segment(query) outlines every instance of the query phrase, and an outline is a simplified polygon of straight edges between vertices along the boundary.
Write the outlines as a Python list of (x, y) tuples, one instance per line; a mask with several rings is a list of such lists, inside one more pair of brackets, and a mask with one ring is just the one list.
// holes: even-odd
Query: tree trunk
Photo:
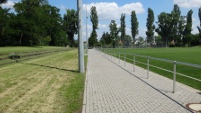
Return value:
[(68, 36), (70, 44), (69, 43), (70, 47), (74, 47), (75, 45), (74, 36), (74, 32), (68, 32), (68, 34), (67, 32)]
[(19, 42), (19, 46), (21, 46), (23, 36), (23, 32), (21, 32)]

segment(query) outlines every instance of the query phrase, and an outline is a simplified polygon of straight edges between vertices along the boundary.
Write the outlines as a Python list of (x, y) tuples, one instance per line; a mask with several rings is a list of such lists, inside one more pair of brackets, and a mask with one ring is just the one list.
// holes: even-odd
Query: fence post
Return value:
[(112, 51), (111, 53), (111, 61), (112, 59)]
[(176, 88), (176, 63), (178, 62), (174, 61), (173, 64), (174, 65), (173, 72), (173, 93), (175, 93), (175, 88), (176, 90), (175, 86)]
[(135, 72), (135, 54), (133, 57), (133, 72)]
[(126, 60), (125, 62), (126, 58), (126, 55), (124, 53), (124, 68), (126, 65)]
[(116, 55), (114, 52), (114, 60), (115, 62)]
[(120, 51), (119, 53), (119, 65), (120, 63)]
[(149, 56), (147, 56), (147, 79), (149, 79)]

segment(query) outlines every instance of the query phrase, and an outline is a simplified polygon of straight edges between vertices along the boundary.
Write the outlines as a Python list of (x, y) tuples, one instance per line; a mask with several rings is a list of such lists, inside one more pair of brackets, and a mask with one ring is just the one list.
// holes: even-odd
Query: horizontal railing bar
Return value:
[[(182, 65), (194, 67), (199, 68), (201, 68), (201, 65), (188, 63), (182, 62), (177, 62), (177, 64), (181, 64)], [(174, 60), (163, 59), (163, 58), (150, 57), (150, 59), (155, 60), (162, 61), (170, 63), (174, 62)], [(118, 53), (128, 55), (136, 56), (144, 58), (146, 58), (148, 57), (144, 55), (134, 54), (121, 52), (111, 51), (114, 52), (120, 54)]]
[(155, 60), (162, 61), (170, 63), (174, 62), (175, 61), (171, 60), (160, 58), (153, 57), (149, 57), (150, 59)]
[(142, 62), (136, 60), (135, 62), (145, 65), (148, 65), (146, 63), (142, 63)]
[(177, 64), (184, 65), (192, 67), (201, 68), (201, 65), (188, 63), (182, 62), (177, 62)]
[(174, 72), (163, 68), (162, 68), (152, 65), (149, 66), (154, 67), (162, 70), (168, 72), (172, 73)]
[(186, 74), (177, 73), (178, 75), (186, 77), (197, 81), (201, 82), (201, 80), (196, 78), (185, 75)]
[(128, 60), (132, 61), (134, 59), (126, 58)]
[[(155, 68), (171, 73), (175, 74), (174, 75), (174, 76), (177, 75), (192, 79), (193, 80), (195, 80), (201, 82), (201, 79), (198, 79), (184, 74), (176, 72), (175, 69), (176, 65), (179, 65), (177, 64), (181, 65), (193, 67), (198, 68), (200, 69), (201, 67), (201, 65), (197, 64), (188, 63), (184, 62), (179, 62), (175, 61), (162, 58), (159, 58), (147, 56), (143, 55), (135, 54), (120, 52), (112, 51), (104, 51), (104, 53), (108, 54), (109, 57), (110, 55), (114, 57), (117, 57), (123, 60), (124, 60), (124, 64), (125, 66), (125, 61), (133, 61), (134, 63), (133, 59), (130, 59), (130, 57), (139, 57), (147, 59), (148, 62), (146, 63), (145, 63), (135, 60), (136, 63), (142, 64), (146, 66), (147, 65), (148, 65)], [(149, 63), (149, 60), (153, 60), (162, 61), (168, 63), (173, 63), (174, 65), (174, 71), (172, 71), (159, 67), (154, 65), (150, 65)], [(174, 90), (175, 86), (174, 85), (173, 92), (174, 92), (175, 88)], [(148, 70), (149, 72), (149, 68), (148, 66)], [(174, 82), (176, 81), (174, 78)]]

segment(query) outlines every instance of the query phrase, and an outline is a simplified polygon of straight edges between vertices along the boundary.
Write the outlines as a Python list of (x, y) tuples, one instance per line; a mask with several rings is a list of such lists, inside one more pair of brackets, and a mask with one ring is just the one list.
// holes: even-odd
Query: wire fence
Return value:
[[(201, 85), (201, 79), (193, 77), (177, 71), (177, 66), (182, 65), (182, 66), (186, 66), (194, 68), (197, 68), (199, 72), (201, 72), (200, 69), (201, 69), (201, 65), (189, 63), (182, 62), (178, 62), (173, 60), (171, 60), (160, 58), (153, 57), (137, 54), (133, 54), (122, 52), (113, 51), (105, 49), (99, 49), (99, 51), (104, 52), (102, 53), (110, 55), (111, 58), (118, 58), (119, 62), (120, 63), (122, 59), (124, 63), (124, 67), (126, 67), (126, 63), (128, 62), (132, 63), (133, 67), (133, 71), (135, 72), (135, 67), (137, 63), (138, 65), (139, 66), (145, 68), (147, 71), (147, 79), (149, 79), (149, 77), (150, 67), (154, 68), (170, 73), (172, 73), (173, 79), (173, 94), (175, 91), (177, 75), (190, 79), (194, 80), (200, 83)], [(160, 66), (156, 65), (150, 63), (150, 60), (153, 61), (169, 63), (169, 65), (168, 66), (172, 65), (173, 69), (169, 68), (170, 69), (165, 69), (163, 66), (159, 65)], [(138, 61), (137, 59), (138, 57)], [(198, 76), (200, 76), (199, 74)]]

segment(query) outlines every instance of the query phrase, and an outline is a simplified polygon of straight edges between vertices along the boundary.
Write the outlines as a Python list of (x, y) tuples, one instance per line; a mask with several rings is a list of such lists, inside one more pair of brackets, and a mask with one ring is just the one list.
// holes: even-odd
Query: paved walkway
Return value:
[(176, 92), (172, 94), (172, 80), (169, 79), (150, 72), (150, 78), (146, 80), (147, 71), (141, 68), (137, 67), (135, 72), (132, 72), (133, 66), (127, 63), (125, 68), (122, 60), (119, 65), (119, 60), (115, 58), (111, 58), (110, 56), (106, 55), (95, 50), (88, 50), (88, 59), (87, 74), (86, 78), (84, 99), (83, 106), (83, 113), (186, 113), (193, 112), (186, 108), (186, 104), (191, 103), (197, 103), (201, 102), (201, 94), (199, 94), (201, 91), (195, 90), (187, 86), (183, 85), (179, 83), (176, 84)]

